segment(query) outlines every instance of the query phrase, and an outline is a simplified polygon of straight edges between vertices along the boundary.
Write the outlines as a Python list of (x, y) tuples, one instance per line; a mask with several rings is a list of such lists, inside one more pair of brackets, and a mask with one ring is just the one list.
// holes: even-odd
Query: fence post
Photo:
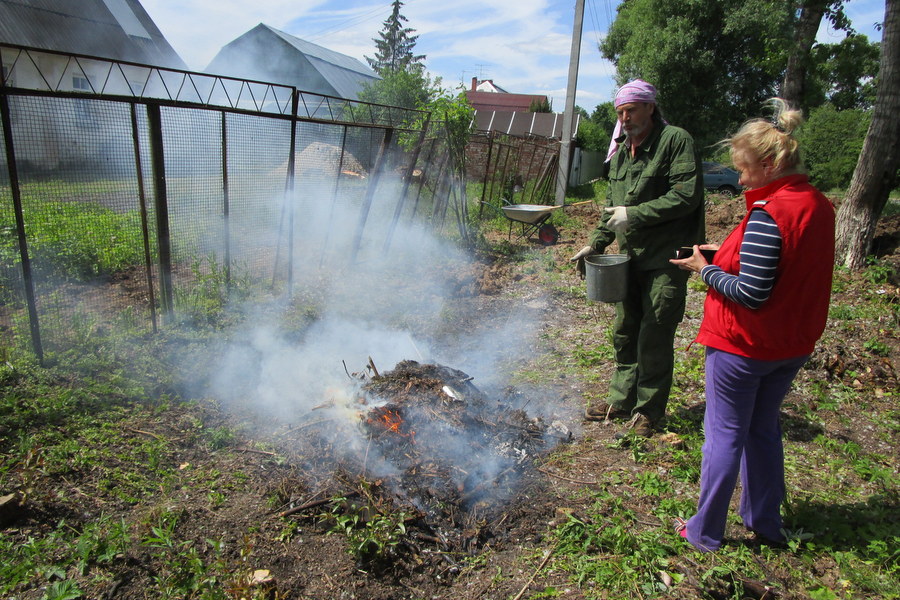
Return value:
[(345, 124), (342, 128), (341, 151), (340, 157), (334, 184), (332, 191), (331, 200), (329, 211), (328, 225), (325, 232), (325, 235), (320, 254), (320, 258), (319, 267), (322, 268), (330, 241), (332, 225), (334, 224), (334, 217), (340, 184), (340, 175), (343, 169), (343, 163), (346, 150), (348, 128)]
[(161, 306), (164, 322), (171, 322), (174, 312), (174, 304), (172, 284), (171, 242), (169, 225), (167, 193), (160, 105), (148, 103), (147, 107), (150, 132), (151, 152), (151, 161), (154, 180), (156, 217), (159, 254)]
[(296, 150), (297, 128), (300, 93), (296, 88), (293, 94), (291, 127), (285, 196), (285, 201), (289, 203), (288, 222), (288, 265), (287, 292), (288, 298), (292, 296), (293, 279), (294, 239), (296, 205), (295, 190)]
[(223, 110), (221, 113), (221, 145), (222, 167), (223, 201), (223, 227), (225, 264), (226, 290), (230, 295), (231, 287), (231, 254), (230, 231), (230, 206), (229, 185), (227, 143), (227, 115)]
[(412, 223), (413, 222), (418, 211), (418, 208), (424, 186), (426, 181), (431, 173), (431, 168), (432, 162), (435, 152), (437, 144), (436, 140), (433, 139), (430, 145), (424, 161), (425, 168), (417, 186), (415, 198), (412, 209), (409, 214), (408, 222)]
[(136, 109), (136, 104), (130, 103), (130, 112), (134, 153), (139, 195), (140, 214), (144, 255), (152, 328), (155, 334), (158, 330), (155, 295), (152, 274), (152, 262), (150, 249), (149, 230), (146, 200), (146, 189), (143, 174)]
[(276, 249), (272, 272), (272, 288), (276, 285), (278, 269), (281, 258), (281, 242), (285, 227), (285, 219), (287, 215), (287, 267), (287, 297), (292, 296), (293, 270), (293, 247), (294, 199), (293, 195), (295, 179), (294, 175), (295, 167), (296, 135), (300, 98), (301, 92), (295, 89), (292, 92), (291, 124), (290, 137), (286, 167), (284, 192), (282, 198), (281, 213), (278, 223), (278, 231), (276, 237)]
[[(488, 146), (487, 156), (484, 165), (484, 173), (482, 187), (481, 201), (479, 205), (479, 217), (481, 217), (486, 195), (488, 184), (488, 179), (491, 167), (491, 163), (493, 147), (493, 132), (489, 131), (487, 132)], [(491, 199), (489, 195), (487, 199)]]
[(424, 143), (425, 136), (430, 124), (431, 113), (428, 113), (421, 130), (410, 161), (410, 164), (406, 172), (400, 196), (383, 248), (385, 252), (389, 250), (393, 236), (407, 198), (408, 192), (422, 146)]
[(3, 93), (0, 96), (0, 116), (2, 120), (3, 131), (6, 150), (6, 156), (15, 215), (21, 261), (25, 297), (29, 316), (29, 324), (33, 347), (40, 364), (43, 366), (43, 351), (34, 290), (34, 285), (27, 243), (16, 160), (13, 141), (10, 111), (7, 94)]
[(383, 163), (387, 154), (387, 149), (391, 142), (394, 130), (391, 128), (387, 128), (373, 169), (373, 174), (368, 186), (359, 219), (351, 253), (351, 262), (355, 262), (360, 248), (362, 236), (374, 196), (383, 168)]

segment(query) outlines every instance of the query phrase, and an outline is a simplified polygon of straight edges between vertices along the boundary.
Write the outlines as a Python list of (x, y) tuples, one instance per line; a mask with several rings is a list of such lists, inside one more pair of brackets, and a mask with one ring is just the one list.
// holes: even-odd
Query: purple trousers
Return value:
[(780, 506), (785, 496), (783, 445), (779, 414), (781, 404), (796, 374), (807, 360), (808, 356), (772, 361), (756, 360), (709, 348), (706, 352), (706, 407), (704, 419), (705, 438), (701, 468), (700, 493), (697, 512), (687, 522), (687, 540), (701, 551), (713, 551), (721, 547), (730, 502), (740, 473), (742, 486), (739, 514), (746, 527), (771, 540), (783, 540)]

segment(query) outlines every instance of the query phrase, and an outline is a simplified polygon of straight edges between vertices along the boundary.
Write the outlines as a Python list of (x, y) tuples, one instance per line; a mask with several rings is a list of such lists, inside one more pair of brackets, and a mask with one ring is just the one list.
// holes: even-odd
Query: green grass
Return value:
[[(669, 474), (645, 470), (629, 481), (620, 475), (609, 476), (602, 490), (590, 492), (592, 501), (585, 513), (570, 518), (551, 532), (555, 551), (553, 569), (567, 573), (571, 584), (577, 586), (586, 598), (633, 597), (637, 592), (646, 598), (673, 593), (664, 582), (676, 589), (685, 582), (685, 557), (690, 558), (688, 564), (700, 568), (702, 586), (709, 590), (741, 590), (743, 580), (767, 581), (773, 571), (786, 570), (813, 597), (853, 598), (858, 597), (896, 598), (900, 593), (894, 581), (899, 571), (898, 526), (891, 514), (896, 508), (896, 497), (886, 493), (848, 497), (836, 489), (834, 495), (810, 497), (798, 493), (785, 507), (786, 524), (790, 530), (787, 549), (779, 550), (763, 547), (755, 551), (746, 546), (730, 544), (713, 554), (695, 552), (673, 533), (670, 519), (676, 516), (688, 517), (695, 509), (695, 497), (676, 491), (680, 487)], [(840, 572), (840, 585), (833, 591), (809, 569), (825, 557), (837, 557), (836, 569)], [(642, 497), (656, 503), (651, 516), (636, 514), (629, 506), (628, 493), (622, 491), (622, 483), (629, 483)], [(817, 477), (832, 471), (840, 477), (842, 467), (820, 463)], [(642, 459), (649, 466), (669, 463), (661, 456), (646, 456)], [(655, 517), (660, 525), (651, 525)]]
[[(130, 193), (126, 184), (114, 182), (66, 183), (52, 182), (48, 183), (26, 184), (20, 188), (30, 256), (37, 275), (49, 278), (82, 281), (110, 275), (143, 263), (144, 252), (139, 211), (117, 212), (89, 199), (101, 195), (126, 195)], [(15, 218), (10, 203), (0, 213), (0, 264), (6, 272), (20, 264)]]
[[(249, 528), (242, 543), (211, 536), (186, 536), (182, 528), (196, 516), (183, 513), (173, 499), (196, 490), (210, 514), (225, 511), (233, 494), (248, 487), (248, 475), (228, 461), (229, 469), (192, 464), (174, 451), (187, 449), (207, 456), (232, 454), (242, 431), (208, 417), (218, 414), (208, 402), (178, 396), (178, 369), (194, 369), (209, 351), (213, 333), (222, 323), (224, 275), (213, 259), (198, 260), (193, 266), (198, 290), (179, 292), (184, 324), (204, 324), (200, 330), (178, 329), (150, 338), (132, 329), (124, 318), (120, 326), (99, 330), (88, 317), (71, 323), (73, 350), (48, 354), (43, 369), (27, 354), (10, 347), (0, 351), (0, 491), (13, 490), (46, 506), (88, 506), (88, 497), (108, 506), (135, 508), (124, 517), (86, 508), (63, 515), (20, 543), (8, 530), (0, 530), (0, 596), (22, 597), (25, 589), (48, 598), (88, 598), (90, 585), (108, 588), (116, 575), (112, 564), (137, 548), (148, 551), (153, 567), (146, 594), (155, 598), (262, 598), (265, 591), (248, 589), (234, 574), (251, 562), (254, 543), (287, 544), (303, 536), (303, 526), (292, 520), (266, 538)], [(529, 573), (550, 548), (548, 567), (558, 579), (530, 594), (531, 599), (564, 596), (570, 586), (585, 598), (676, 597), (695, 583), (723, 598), (741, 598), (745, 580), (772, 581), (776, 575), (796, 587), (790, 593), (815, 599), (900, 598), (900, 525), (896, 517), (900, 484), (893, 459), (845, 435), (851, 426), (893, 448), (898, 432), (898, 411), (882, 406), (897, 398), (888, 391), (877, 414), (872, 391), (855, 387), (851, 371), (844, 379), (816, 379), (802, 372), (785, 407), (791, 431), (805, 434), (787, 438), (788, 499), (783, 509), (790, 535), (787, 549), (730, 544), (712, 556), (693, 552), (672, 530), (671, 517), (690, 515), (696, 506), (703, 439), (702, 416), (695, 410), (703, 391), (703, 350), (697, 347), (676, 354), (676, 377), (667, 428), (682, 439), (679, 445), (660, 445), (630, 439), (614, 445), (620, 463), (597, 474), (598, 486), (585, 487), (564, 500), (579, 505), (577, 513), (545, 528), (542, 550), (524, 547), (519, 565)], [(564, 378), (601, 386), (599, 367), (613, 360), (607, 308), (585, 307), (584, 328), (562, 343), (552, 330), (544, 333), (551, 360), (539, 353), (515, 372), (517, 380), (546, 385)], [(407, 516), (381, 508), (370, 518), (371, 507), (332, 502), (326, 520), (357, 559), (389, 560), (401, 545)], [(896, 308), (876, 292), (887, 276), (883, 265), (873, 262), (864, 274), (872, 289), (831, 308), (832, 337), (846, 328), (868, 327), (861, 353), (886, 359), (891, 348), (884, 341), (897, 332)], [(551, 249), (500, 243), (491, 250), (566, 298), (583, 297), (570, 272), (556, 266)], [(319, 316), (315, 303), (300, 299), (284, 312), (299, 330)], [(269, 491), (261, 502), (272, 511), (292, 498), (291, 490)], [(551, 459), (564, 466), (578, 463), (572, 446), (562, 446)], [(489, 569), (488, 556), (465, 557), (466, 569)], [(849, 274), (838, 269), (834, 289), (851, 289)], [(161, 425), (159, 429), (137, 431), (136, 423)], [(842, 423), (840, 430), (827, 430), (826, 423)], [(850, 414), (862, 424), (841, 422)], [(63, 222), (47, 228), (62, 230)]]
[[(194, 412), (199, 406), (189, 403), (174, 403), (162, 390), (172, 387), (173, 369), (165, 366), (160, 343), (132, 346), (123, 339), (106, 339), (108, 355), (73, 352), (49, 357), (50, 366), (40, 369), (26, 358), (8, 360), (0, 366), (0, 380), (4, 381), (0, 401), (0, 490), (16, 490), (28, 506), (84, 505), (85, 514), (72, 519), (62, 515), (52, 530), (37, 532), (24, 544), (15, 542), (13, 536), (0, 529), (0, 594), (6, 595), (41, 582), (47, 583), (45, 598), (87, 598), (85, 582), (112, 584), (113, 570), (135, 545), (149, 548), (156, 564), (151, 594), (158, 598), (234, 598), (230, 591), (244, 585), (234, 580), (233, 567), (224, 560), (222, 540), (213, 538), (202, 540), (182, 537), (179, 524), (183, 514), (160, 503), (160, 498), (175, 498), (191, 489), (205, 490), (210, 511), (223, 507), (233, 491), (246, 489), (246, 476), (236, 469), (229, 474), (183, 463), (173, 451), (173, 443), (194, 445), (206, 452), (228, 452), (235, 444), (235, 431), (220, 425), (207, 426)], [(186, 428), (171, 433), (140, 430), (132, 423), (152, 423), (162, 416), (182, 421)], [(92, 505), (144, 507), (127, 517), (112, 518), (106, 513), (88, 514)], [(262, 598), (262, 592), (245, 590), (249, 597)], [(74, 490), (69, 481), (82, 481)]]

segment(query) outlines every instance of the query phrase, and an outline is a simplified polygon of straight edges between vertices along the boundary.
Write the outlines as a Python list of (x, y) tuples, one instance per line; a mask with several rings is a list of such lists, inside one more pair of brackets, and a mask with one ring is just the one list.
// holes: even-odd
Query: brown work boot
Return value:
[(616, 440), (627, 436), (630, 433), (640, 437), (648, 438), (652, 436), (654, 431), (653, 423), (644, 415), (640, 413), (635, 413), (631, 420), (625, 425), (624, 429), (615, 435)]
[(605, 402), (601, 401), (589, 406), (585, 409), (585, 420), (592, 421), (602, 421), (612, 419), (626, 419), (632, 416), (630, 411), (619, 409)]

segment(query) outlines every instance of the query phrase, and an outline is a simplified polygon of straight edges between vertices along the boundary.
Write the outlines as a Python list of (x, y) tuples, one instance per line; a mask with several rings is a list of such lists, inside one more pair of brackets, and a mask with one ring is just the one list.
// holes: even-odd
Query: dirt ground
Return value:
[[(552, 400), (559, 411), (537, 423), (543, 432), (555, 419), (568, 460), (557, 460), (537, 446), (525, 467), (510, 462), (515, 478), (497, 475), (488, 484), (502, 493), (502, 502), (490, 505), (491, 494), (469, 502), (466, 497), (477, 484), (463, 483), (455, 489), (423, 492), (443, 501), (437, 507), (396, 497), (389, 478), (367, 478), (367, 487), (360, 486), (360, 464), (345, 463), (331, 479), (317, 478), (313, 462), (328, 450), (296, 428), (273, 437), (237, 439), (224, 450), (212, 451), (193, 434), (199, 412), (207, 430), (239, 424), (247, 432), (243, 415), (223, 413), (215, 403), (187, 406), (174, 405), (161, 412), (140, 411), (120, 425), (136, 437), (155, 436), (169, 441), (168, 462), (180, 465), (181, 480), (170, 482), (153, 509), (94, 492), (99, 484), (88, 471), (78, 481), (46, 481), (44, 485), (65, 487), (75, 499), (34, 505), (17, 527), (23, 540), (65, 518), (80, 524), (102, 515), (135, 521), (136, 511), (170, 509), (178, 513), (180, 538), (225, 540), (220, 559), (233, 566), (232, 597), (248, 597), (268, 587), (271, 598), (365, 600), (420, 598), (458, 600), (526, 598), (549, 585), (565, 591), (561, 597), (576, 599), (584, 596), (558, 569), (544, 569), (534, 577), (551, 546), (546, 537), (552, 526), (586, 508), (577, 504), (578, 490), (590, 488), (604, 472), (644, 470), (628, 451), (613, 445), (614, 426), (581, 422), (585, 400), (602, 397), (612, 365), (608, 360), (590, 382), (561, 375), (554, 382), (505, 390), (520, 406)], [(514, 298), (525, 306), (538, 331), (532, 350), (534, 363), (559, 360), (604, 335), (613, 313), (609, 305), (588, 305), (578, 296), (548, 289), (546, 273), (525, 264), (496, 258), (479, 260), (470, 272), (453, 274), (458, 280), (454, 318), (461, 328), (472, 315), (485, 315)], [(329, 527), (319, 519), (328, 498), (343, 494), (352, 502), (361, 489), (369, 502), (389, 508), (388, 502), (409, 510), (406, 537), (388, 562), (361, 565), (350, 552), (346, 536), (329, 534)], [(900, 350), (896, 339), (883, 340), (893, 348), (887, 357), (877, 358), (861, 350), (872, 334), (871, 327), (860, 327), (857, 334), (827, 335), (803, 378), (845, 378), (847, 385), (873, 390), (897, 390)], [(86, 582), (90, 598), (145, 599), (161, 567), (151, 548), (134, 546), (103, 581)], [(539, 249), (545, 261), (558, 266), (571, 286), (581, 285), (567, 259), (584, 244), (586, 231), (562, 231), (558, 244)], [(709, 241), (719, 241), (742, 216), (741, 201), (722, 199), (709, 207), (708, 230)], [(825, 425), (834, 433), (887, 456), (899, 459), (897, 447), (879, 447), (852, 418)], [(893, 217), (880, 224), (877, 241), (883, 260), (898, 272), (900, 219)], [(687, 316), (679, 332), (678, 348), (686, 347), (700, 322), (703, 293), (693, 290)], [(660, 527), (646, 500), (633, 489), (626, 494), (628, 507), (647, 528)], [(786, 436), (802, 437), (804, 421), (787, 411)], [(835, 303), (871, 284), (860, 278), (835, 295)], [(192, 474), (200, 470), (220, 474), (209, 486), (197, 486)], [(900, 303), (897, 279), (883, 284), (884, 293)], [(689, 407), (698, 423), (702, 417), (702, 390), (696, 389), (697, 403)], [(220, 489), (228, 500), (211, 508), (209, 489)], [(597, 213), (591, 205), (571, 209), (587, 222)], [(687, 599), (704, 596), (685, 584), (674, 597)], [(438, 396), (446, 381), (433, 377), (427, 385)], [(696, 570), (687, 559), (675, 567), (689, 576)], [(771, 573), (784, 589), (791, 590), (785, 574)], [(40, 598), (35, 589), (18, 597)], [(451, 386), (464, 387), (464, 373)], [(784, 598), (806, 597), (788, 590)], [(430, 473), (454, 467), (436, 465)], [(454, 326), (447, 326), (445, 336), (452, 337)], [(256, 571), (258, 582), (247, 583)], [(802, 397), (786, 405), (803, 404)], [(668, 443), (658, 435), (653, 443)], [(728, 532), (739, 539), (743, 532)]]

